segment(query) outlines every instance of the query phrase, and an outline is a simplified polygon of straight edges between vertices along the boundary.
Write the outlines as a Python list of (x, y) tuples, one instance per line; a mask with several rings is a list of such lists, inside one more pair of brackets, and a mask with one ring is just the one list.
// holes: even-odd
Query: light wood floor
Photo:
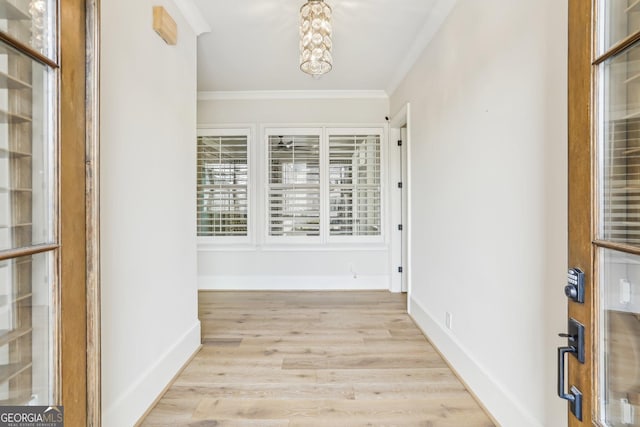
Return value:
[(181, 374), (144, 421), (142, 426), (258, 426), (262, 427), (283, 426), (387, 426), (482, 427), (494, 425), (424, 337), (406, 313), (406, 299), (404, 295), (378, 291), (365, 292), (200, 292), (199, 308), (203, 337), (203, 348)]

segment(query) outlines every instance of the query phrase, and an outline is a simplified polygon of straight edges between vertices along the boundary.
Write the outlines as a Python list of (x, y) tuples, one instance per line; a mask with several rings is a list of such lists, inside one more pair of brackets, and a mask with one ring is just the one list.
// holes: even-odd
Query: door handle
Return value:
[(572, 386), (568, 393), (565, 393), (565, 354), (570, 353), (577, 354), (577, 350), (574, 346), (558, 347), (558, 388), (557, 392), (559, 397), (568, 401), (569, 401), (571, 411), (579, 421), (582, 421), (582, 394), (578, 388), (574, 386)]

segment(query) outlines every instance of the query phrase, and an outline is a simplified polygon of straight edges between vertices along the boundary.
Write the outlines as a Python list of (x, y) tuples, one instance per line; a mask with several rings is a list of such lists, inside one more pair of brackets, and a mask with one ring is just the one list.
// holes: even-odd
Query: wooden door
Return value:
[(87, 232), (87, 224), (95, 224), (91, 202), (95, 196), (92, 180), (87, 178), (93, 170), (91, 154), (87, 149), (85, 114), (95, 109), (86, 96), (86, 27), (87, 5), (84, 0), (0, 0), (0, 406), (64, 405), (65, 426), (97, 425), (99, 418), (99, 382), (92, 375), (98, 370), (99, 348), (93, 343), (98, 330), (87, 322), (100, 315), (94, 305), (88, 304), (87, 279), (95, 273), (88, 268), (87, 248), (94, 248), (93, 234)]
[[(568, 400), (569, 426), (640, 426), (640, 43), (640, 0), (569, 0), (569, 265), (572, 283), (567, 283), (568, 308), (567, 345), (558, 352), (558, 394)], [(566, 382), (563, 365), (567, 361)], [(584, 282), (584, 299), (580, 287)]]

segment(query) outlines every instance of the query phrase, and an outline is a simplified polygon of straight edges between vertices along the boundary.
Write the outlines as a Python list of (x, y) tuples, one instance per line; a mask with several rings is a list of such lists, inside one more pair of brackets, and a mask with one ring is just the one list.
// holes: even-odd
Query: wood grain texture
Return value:
[(99, 119), (100, 37), (100, 0), (86, 0), (86, 151), (85, 177), (86, 207), (86, 278), (87, 348), (87, 427), (101, 427), (101, 312), (100, 271), (100, 194), (99, 145), (100, 123)]
[(163, 6), (153, 6), (153, 28), (160, 37), (169, 45), (175, 45), (177, 42), (177, 26), (175, 22)]
[(202, 323), (203, 347), (141, 424), (148, 427), (175, 426), (379, 426), (479, 426), (495, 426), (406, 314), (406, 296), (383, 291), (343, 292), (228, 292), (202, 291), (200, 295), (200, 318)]
[(60, 233), (61, 249), (60, 254), (61, 276), (61, 350), (62, 396), (61, 403), (65, 408), (65, 426), (87, 426), (87, 342), (86, 283), (85, 156), (86, 152), (85, 141), (85, 58), (85, 0), (61, 0), (60, 5), (60, 142)]
[(568, 63), (568, 163), (568, 196), (569, 200), (568, 231), (568, 266), (581, 268), (585, 273), (585, 304), (580, 304), (573, 302), (568, 303), (568, 314), (586, 326), (586, 363), (581, 364), (572, 356), (568, 357), (569, 368), (568, 387), (575, 385), (583, 392), (583, 422), (579, 421), (569, 412), (569, 425), (572, 427), (592, 425), (592, 375), (594, 364), (593, 342), (592, 337), (598, 326), (592, 320), (592, 309), (595, 302), (593, 292), (596, 274), (594, 269), (593, 230), (592, 214), (594, 202), (592, 188), (592, 84), (592, 2), (584, 0), (569, 0)]

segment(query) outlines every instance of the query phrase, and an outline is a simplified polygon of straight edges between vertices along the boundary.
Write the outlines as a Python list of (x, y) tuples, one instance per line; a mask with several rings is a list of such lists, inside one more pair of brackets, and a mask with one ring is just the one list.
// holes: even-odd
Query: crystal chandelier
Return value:
[(332, 57), (331, 53), (332, 45), (331, 34), (332, 36), (331, 19), (332, 9), (322, 0), (309, 0), (300, 8), (300, 70), (315, 77), (319, 76), (328, 72), (332, 69)]

